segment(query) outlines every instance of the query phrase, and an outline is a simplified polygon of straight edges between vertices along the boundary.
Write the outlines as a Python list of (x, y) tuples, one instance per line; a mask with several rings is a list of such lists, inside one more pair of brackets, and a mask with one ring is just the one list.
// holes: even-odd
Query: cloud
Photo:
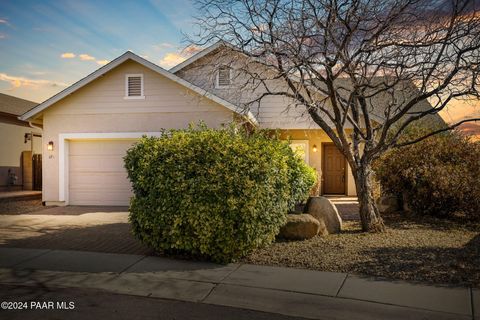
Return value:
[(31, 79), (23, 77), (19, 77), (10, 75), (4, 73), (0, 73), (0, 81), (9, 82), (12, 86), (12, 88), (28, 87), (37, 88), (41, 86), (58, 87), (64, 87), (68, 86), (67, 84), (60, 82), (53, 81), (41, 79)]
[(61, 58), (68, 59), (74, 58), (77, 56), (73, 53), (70, 52), (66, 53), (61, 54)]
[(160, 65), (165, 68), (170, 68), (182, 62), (186, 59), (183, 55), (176, 53), (167, 53), (159, 62)]
[(0, 33), (0, 39), (4, 39), (7, 38), (7, 35)]
[(202, 48), (196, 45), (191, 45), (182, 50), (182, 55), (186, 56), (190, 56), (198, 52), (203, 50)]
[(170, 68), (184, 61), (191, 56), (196, 53), (202, 50), (202, 48), (198, 46), (194, 45), (190, 45), (179, 52), (171, 52), (164, 55), (164, 56), (159, 62), (160, 65), (165, 68)]
[(4, 24), (8, 26), (12, 26), (11, 25), (8, 21), (7, 19), (0, 18), (0, 24)]
[(80, 54), (79, 56), (80, 60), (84, 61), (88, 61), (95, 60), (95, 57), (91, 56), (87, 54)]
[(109, 63), (111, 61), (107, 60), (98, 60), (95, 62), (99, 65), (104, 65)]

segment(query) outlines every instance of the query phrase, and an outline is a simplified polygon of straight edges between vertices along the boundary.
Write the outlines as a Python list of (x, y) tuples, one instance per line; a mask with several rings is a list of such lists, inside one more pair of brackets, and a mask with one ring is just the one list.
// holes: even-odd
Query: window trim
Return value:
[(290, 140), (289, 143), (290, 148), (292, 144), (301, 144), (305, 145), (305, 163), (310, 164), (310, 149), (309, 151), (310, 145), (310, 141), (308, 140)]
[[(124, 99), (129, 100), (141, 99), (145, 99), (144, 92), (144, 75), (142, 74), (126, 74), (125, 77), (125, 94)], [(141, 79), (141, 95), (139, 96), (129, 96), (128, 93), (128, 83), (129, 77), (140, 77)]]
[[(226, 65), (221, 65), (223, 66), (218, 67), (216, 71), (215, 84), (215, 88), (220, 89), (226, 88), (230, 88), (232, 85), (232, 68)], [(229, 85), (224, 86), (219, 84), (219, 77), (220, 69), (222, 68), (227, 68), (229, 71)]]

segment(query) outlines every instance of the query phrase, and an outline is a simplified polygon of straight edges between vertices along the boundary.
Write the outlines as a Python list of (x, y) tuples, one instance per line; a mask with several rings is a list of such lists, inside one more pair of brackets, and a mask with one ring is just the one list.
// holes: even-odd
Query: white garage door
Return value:
[(132, 195), (131, 188), (124, 165), (123, 159), (127, 149), (136, 141), (130, 140), (96, 140), (92, 141), (71, 141), (69, 144), (69, 203), (72, 205), (98, 205), (127, 206)]

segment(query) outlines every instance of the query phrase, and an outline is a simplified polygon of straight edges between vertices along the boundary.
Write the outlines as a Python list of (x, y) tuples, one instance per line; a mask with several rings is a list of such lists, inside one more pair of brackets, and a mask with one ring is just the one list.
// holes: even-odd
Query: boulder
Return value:
[(309, 239), (313, 237), (318, 234), (321, 228), (321, 223), (315, 218), (308, 214), (289, 214), (286, 225), (283, 226), (280, 230), (279, 236), (286, 239), (293, 240), (302, 240)]
[(328, 199), (324, 197), (319, 196), (317, 197), (310, 197), (307, 202), (306, 208), (306, 212), (314, 217), (318, 220), (323, 220), (327, 230), (329, 234), (339, 233), (342, 228), (342, 220), (335, 205)]
[(385, 195), (378, 198), (377, 203), (377, 208), (379, 209), (380, 213), (391, 213), (399, 211), (400, 209), (398, 197), (394, 195)]

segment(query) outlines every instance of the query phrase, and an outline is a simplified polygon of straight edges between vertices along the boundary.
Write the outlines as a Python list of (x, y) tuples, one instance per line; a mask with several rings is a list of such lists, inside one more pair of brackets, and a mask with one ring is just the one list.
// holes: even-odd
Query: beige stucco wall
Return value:
[[(20, 158), (22, 151), (27, 151), (32, 150), (32, 145), (31, 140), (24, 144), (24, 134), (33, 132), (41, 134), (40, 130), (33, 129), (33, 128), (0, 122), (0, 135), (1, 139), (0, 148), (0, 167), (7, 167), (9, 166), (16, 167), (20, 166)], [(34, 139), (33, 149), (34, 153), (39, 153), (40, 144), (37, 139)]]
[(9, 123), (0, 122), (0, 189), (5, 188), (8, 184), (8, 171), (11, 170), (18, 178), (15, 184), (20, 187), (23, 183), (21, 156), (23, 151), (31, 151), (33, 147), (33, 153), (40, 153), (41, 147), (41, 138), (34, 137), (33, 142), (31, 141), (24, 142), (24, 137), (26, 133), (36, 133), (41, 134), (41, 130), (31, 128), (27, 126), (23, 126)]
[[(280, 133), (280, 139), (301, 140), (309, 140), (309, 165), (316, 169), (319, 174), (319, 178), (321, 179), (322, 173), (322, 143), (331, 143), (332, 141), (325, 133), (323, 130), (318, 129), (316, 130), (282, 130)], [(356, 196), (356, 190), (355, 183), (350, 166), (347, 166), (347, 195), (352, 196)], [(315, 144), (317, 147), (317, 152), (313, 152), (313, 147)], [(323, 190), (320, 190), (320, 193), (323, 194)]]
[[(185, 128), (191, 123), (201, 120), (211, 127), (216, 127), (229, 122), (233, 119), (232, 111), (184, 87), (133, 61), (128, 61), (47, 109), (43, 115), (44, 134), (43, 152), (43, 201), (54, 202), (59, 200), (59, 135), (63, 133), (84, 133), (145, 132), (157, 132), (162, 129), (179, 128)], [(144, 77), (144, 100), (125, 100), (125, 75), (142, 73)], [(55, 146), (53, 151), (46, 150), (48, 141), (53, 141)]]

